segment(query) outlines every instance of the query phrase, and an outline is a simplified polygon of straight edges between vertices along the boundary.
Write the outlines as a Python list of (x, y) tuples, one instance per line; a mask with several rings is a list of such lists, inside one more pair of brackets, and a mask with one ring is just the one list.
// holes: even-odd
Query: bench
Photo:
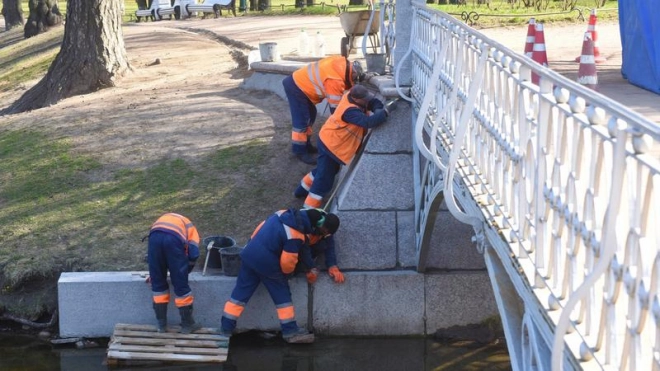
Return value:
[(189, 16), (195, 13), (200, 12), (205, 14), (209, 13), (213, 13), (216, 19), (217, 18), (222, 15), (222, 10), (230, 10), (235, 17), (236, 15), (235, 0), (205, 0), (201, 3), (198, 3), (194, 0), (181, 0), (181, 15)]
[(175, 14), (175, 9), (171, 4), (170, 0), (152, 0), (150, 6), (147, 7), (147, 0), (136, 0), (138, 5), (138, 9), (136, 12), (137, 21), (140, 22), (142, 16), (146, 19), (150, 18), (153, 20), (162, 20), (164, 16), (169, 15), (171, 20), (171, 15)]

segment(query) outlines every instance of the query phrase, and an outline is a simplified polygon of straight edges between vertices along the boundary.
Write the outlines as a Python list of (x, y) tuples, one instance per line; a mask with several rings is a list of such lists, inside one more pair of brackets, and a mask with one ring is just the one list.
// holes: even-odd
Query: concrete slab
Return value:
[(412, 122), (412, 112), (409, 105), (406, 101), (400, 100), (397, 104), (397, 108), (391, 115), (384, 124), (374, 129), (365, 148), (365, 152), (370, 153), (386, 154), (407, 153), (412, 153), (412, 131), (410, 123)]
[(314, 286), (313, 305), (313, 321), (315, 330), (319, 333), (330, 335), (353, 335), (376, 334), (385, 336), (404, 335), (420, 335), (424, 333), (424, 276), (410, 271), (393, 271), (389, 272), (346, 272), (346, 283), (338, 286), (326, 276), (321, 277)]
[(397, 252), (397, 267), (403, 268), (416, 269), (417, 263), (417, 253), (415, 243), (415, 217), (413, 211), (400, 211), (396, 213), (397, 217), (396, 227), (397, 231), (397, 243), (398, 247)]
[(357, 210), (413, 210), (414, 206), (412, 166), (412, 156), (408, 154), (397, 154), (385, 155), (364, 153), (356, 165), (352, 179), (340, 195), (338, 202), (340, 211)]
[(427, 268), (431, 269), (454, 270), (473, 270), (485, 269), (485, 263), (483, 257), (477, 250), (476, 245), (470, 240), (475, 234), (472, 226), (462, 223), (452, 216), (450, 212), (440, 210), (438, 214), (432, 233), (429, 253), (427, 259)]
[(394, 212), (359, 211), (341, 211), (339, 214), (341, 218), (341, 226), (335, 237), (338, 263), (340, 269), (356, 269), (365, 270), (392, 269), (396, 267), (397, 259), (397, 238), (395, 226), (396, 216)]
[(283, 87), (282, 82), (286, 75), (277, 73), (254, 72), (250, 77), (244, 80), (240, 86), (242, 89), (251, 90), (262, 90), (269, 91), (274, 93), (284, 100), (284, 104), (288, 104), (285, 92)]
[(464, 325), (477, 323), (489, 317), (499, 315), (492, 289), (486, 270), (475, 272), (457, 272), (445, 274), (425, 274), (426, 333), (431, 334), (441, 328), (445, 328), (455, 325)]
[[(146, 272), (64, 272), (58, 282), (60, 336), (64, 338), (69, 337), (110, 337), (116, 323), (153, 324), (155, 319), (152, 307), (151, 290), (145, 282)], [(195, 296), (194, 315), (197, 322), (206, 327), (218, 327), (225, 302), (229, 297), (235, 284), (235, 278), (223, 276), (204, 276), (194, 271), (189, 278)], [(270, 330), (279, 330), (279, 325), (274, 306), (266, 290), (261, 285), (246, 308), (243, 316), (239, 319), (237, 330), (242, 331), (249, 329)], [(290, 285), (298, 323), (306, 327), (308, 319), (308, 292), (305, 277), (296, 277), (290, 281)], [(180, 323), (180, 318), (172, 299), (168, 312), (168, 322), (175, 324)]]

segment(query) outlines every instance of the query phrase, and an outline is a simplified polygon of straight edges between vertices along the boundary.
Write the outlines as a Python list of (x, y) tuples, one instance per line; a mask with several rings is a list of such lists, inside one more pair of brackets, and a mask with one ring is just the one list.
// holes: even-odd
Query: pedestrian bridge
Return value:
[[(503, 323), (514, 370), (612, 369), (623, 370), (660, 370), (660, 142), (660, 127), (621, 105), (510, 50), (451, 17), (413, 1), (409, 42), (404, 40), (398, 27), (394, 76), (398, 88), (409, 85), (409, 93), (399, 90), (412, 107), (415, 216), (417, 270), (424, 273), (430, 248), (431, 230), (440, 204), (444, 201), (454, 218), (473, 227), (476, 247), (483, 255)], [(531, 82), (534, 74), (540, 78), (538, 85)]]

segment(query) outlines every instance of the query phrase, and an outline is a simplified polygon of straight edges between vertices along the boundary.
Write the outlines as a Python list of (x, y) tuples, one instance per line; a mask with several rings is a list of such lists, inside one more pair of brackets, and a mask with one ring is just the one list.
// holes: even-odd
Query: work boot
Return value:
[(158, 331), (159, 333), (163, 333), (167, 331), (167, 311), (168, 303), (153, 303), (153, 307), (156, 315)]
[(315, 339), (315, 335), (302, 328), (298, 328), (297, 331), (290, 334), (283, 334), (283, 338), (287, 343), (294, 344), (313, 343)]
[(318, 153), (318, 149), (309, 142), (307, 142), (306, 147), (307, 153), (311, 154), (315, 154)]
[(220, 329), (220, 335), (224, 336), (229, 338), (230, 337), (232, 336), (233, 332), (232, 330), (224, 329), (226, 328), (222, 327)]
[(179, 310), (181, 318), (181, 334), (190, 334), (202, 327), (196, 324), (193, 318), (193, 305), (181, 307), (180, 306)]
[(298, 185), (295, 191), (294, 192), (294, 197), (299, 198), (297, 199), (302, 199), (308, 196), (308, 191), (304, 189), (301, 185)]
[(317, 161), (315, 157), (308, 153), (303, 153), (305, 154), (296, 154), (296, 157), (301, 161), (307, 164), (314, 165), (318, 162)]

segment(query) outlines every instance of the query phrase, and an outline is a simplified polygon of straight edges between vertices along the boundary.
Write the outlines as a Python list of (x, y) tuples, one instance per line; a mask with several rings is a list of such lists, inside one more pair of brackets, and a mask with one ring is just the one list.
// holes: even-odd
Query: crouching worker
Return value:
[(257, 226), (249, 241), (241, 253), (241, 267), (230, 299), (226, 302), (221, 322), (221, 330), (224, 335), (230, 336), (235, 328), (237, 321), (259, 284), (263, 283), (275, 305), (284, 340), (289, 343), (312, 343), (315, 336), (297, 325), (291, 293), (287, 278), (293, 273), (300, 257), (306, 264), (311, 264), (311, 254), (308, 248), (302, 248), (307, 245), (306, 234), (324, 236), (333, 234), (339, 226), (339, 221), (336, 215), (317, 210), (303, 210), (289, 209), (278, 211)]
[(156, 315), (158, 326), (158, 332), (165, 332), (167, 324), (167, 309), (170, 298), (169, 286), (167, 280), (168, 270), (175, 295), (175, 304), (179, 311), (181, 318), (181, 333), (188, 334), (199, 328), (193, 318), (193, 306), (194, 298), (188, 282), (188, 275), (192, 271), (199, 256), (199, 244), (200, 238), (197, 230), (190, 220), (184, 216), (173, 213), (168, 213), (163, 215), (151, 226), (148, 243), (148, 261), (151, 287), (153, 294), (153, 307)]
[(374, 128), (385, 122), (390, 112), (396, 107), (389, 102), (387, 107), (362, 85), (356, 85), (348, 92), (344, 94), (336, 110), (328, 119), (320, 130), (318, 144), (318, 159), (317, 166), (303, 178), (294, 192), (294, 196), (298, 198), (305, 198), (304, 208), (320, 208), (326, 196), (332, 189), (336, 175), (339, 171), (341, 166), (349, 163), (356, 155), (368, 129)]

